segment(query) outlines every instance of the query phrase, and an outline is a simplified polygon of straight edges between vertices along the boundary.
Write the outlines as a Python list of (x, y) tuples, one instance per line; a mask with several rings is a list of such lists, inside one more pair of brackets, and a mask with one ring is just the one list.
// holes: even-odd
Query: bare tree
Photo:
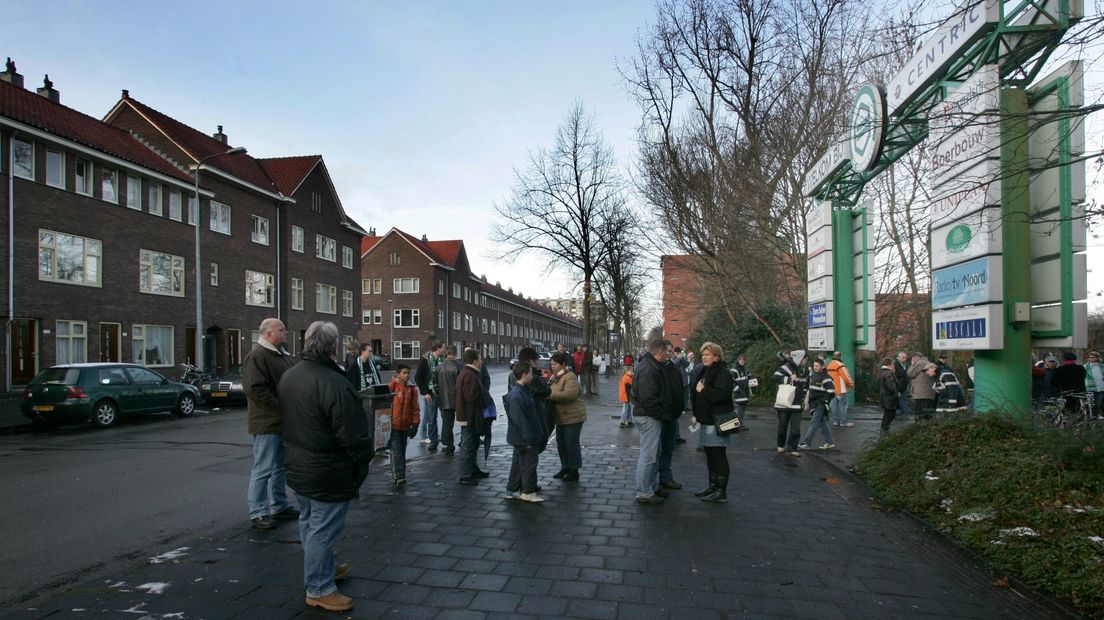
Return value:
[(623, 346), (639, 340), (641, 315), (640, 308), (641, 296), (647, 284), (647, 273), (642, 261), (641, 242), (643, 236), (636, 214), (628, 209), (623, 209), (612, 214), (604, 220), (600, 235), (603, 240), (600, 267), (595, 280), (595, 289), (599, 300), (604, 304), (613, 323), (613, 328)]
[(624, 204), (624, 183), (611, 148), (607, 145), (591, 114), (587, 113), (581, 103), (576, 103), (558, 129), (554, 147), (530, 153), (528, 165), (524, 171), (515, 170), (516, 183), (510, 200), (495, 207), (499, 217), (492, 230), (492, 238), (502, 246), (498, 258), (513, 258), (526, 253), (542, 255), (548, 260), (548, 271), (558, 270), (574, 275), (582, 285), (584, 298), (583, 342), (592, 342), (594, 334), (591, 318), (591, 304), (595, 277), (607, 252), (604, 235), (608, 221), (615, 217)]

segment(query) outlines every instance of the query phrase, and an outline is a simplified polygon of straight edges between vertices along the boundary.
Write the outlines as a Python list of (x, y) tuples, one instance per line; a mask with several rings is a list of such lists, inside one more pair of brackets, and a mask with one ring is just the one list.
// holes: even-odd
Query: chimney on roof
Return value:
[(43, 86), (37, 89), (37, 94), (46, 98), (55, 103), (60, 103), (60, 95), (59, 91), (53, 88), (53, 83), (49, 78), (47, 73), (44, 77), (44, 81)]
[(422, 242), (428, 242), (428, 239), (426, 234), (424, 232), (421, 239)]
[(376, 236), (376, 229), (373, 227), (372, 226), (369, 230), (369, 236)]
[(224, 144), (228, 144), (228, 137), (223, 131), (223, 126), (218, 124), (217, 128), (217, 132), (212, 137), (218, 140)]
[(129, 99), (129, 90), (127, 89), (122, 89), (121, 94), (121, 98), (124, 99)]
[(9, 56), (6, 62), (5, 71), (0, 74), (0, 80), (7, 82), (17, 87), (22, 88), (24, 87), (24, 80), (22, 75), (17, 72), (16, 65)]

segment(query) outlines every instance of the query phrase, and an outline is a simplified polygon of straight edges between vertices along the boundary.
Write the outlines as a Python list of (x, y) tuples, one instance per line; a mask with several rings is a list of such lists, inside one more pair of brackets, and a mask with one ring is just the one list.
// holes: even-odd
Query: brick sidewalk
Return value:
[[(539, 472), (547, 502), (537, 505), (503, 499), (511, 454), (506, 446), (494, 446), (487, 466), (492, 476), (477, 487), (458, 486), (455, 459), (436, 453), (408, 462), (408, 486), (394, 491), (385, 465), (373, 471), (349, 514), (345, 538), (338, 546), (339, 559), (353, 561), (354, 569), (340, 590), (356, 600), (350, 614), (316, 614), (303, 604), (302, 555), (294, 522), (266, 534), (235, 525), (175, 549), (158, 547), (110, 579), (76, 585), (44, 601), (12, 610), (9, 617), (292, 618), (325, 616), (367, 618), (505, 618), (509, 617), (652, 618), (1057, 618), (1063, 613), (990, 583), (992, 579), (906, 517), (873, 509), (864, 487), (831, 462), (847, 465), (864, 438), (877, 432), (877, 415), (857, 410), (857, 426), (836, 432), (840, 450), (795, 458), (774, 453), (774, 413), (755, 409), (729, 452), (733, 475), (727, 505), (705, 504), (689, 494), (706, 483), (704, 457), (694, 450), (695, 435), (675, 452), (674, 475), (687, 485), (661, 506), (643, 506), (632, 501), (637, 435), (609, 418), (620, 410), (606, 393), (617, 386), (605, 379), (602, 396), (587, 400), (590, 413), (583, 432), (584, 464), (580, 483), (562, 483), (550, 477), (559, 468), (554, 448), (542, 454)], [(157, 558), (174, 550), (179, 558)]]

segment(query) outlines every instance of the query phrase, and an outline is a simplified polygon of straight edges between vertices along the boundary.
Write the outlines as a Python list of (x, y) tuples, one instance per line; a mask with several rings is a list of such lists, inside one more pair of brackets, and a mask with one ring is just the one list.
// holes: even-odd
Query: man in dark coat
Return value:
[(343, 578), (352, 568), (347, 562), (335, 566), (333, 545), (342, 535), (349, 506), (367, 475), (372, 454), (372, 437), (357, 396), (335, 360), (338, 349), (338, 329), (333, 323), (318, 321), (310, 325), (305, 334), (302, 361), (284, 373), (279, 385), (288, 484), (297, 496), (301, 509), (299, 528), (304, 555), (304, 575), (307, 605), (333, 611), (345, 611), (352, 608), (352, 600), (338, 591), (336, 581)]
[(445, 360), (437, 368), (435, 375), (435, 385), (437, 386), (438, 404), (441, 411), (441, 418), (440, 439), (446, 455), (452, 456), (455, 452), (454, 430), (456, 414), (454, 395), (456, 381), (462, 368), (462, 364), (456, 358), (456, 349), (453, 345), (446, 348)]
[(899, 410), (902, 415), (909, 415), (911, 411), (908, 394), (910, 381), (908, 374), (908, 354), (902, 351), (898, 353), (894, 363), (893, 369), (898, 390)]
[(460, 484), (475, 485), (482, 478), (489, 477), (489, 473), (479, 470), (476, 459), (481, 436), (485, 434), (487, 423), (483, 416), (490, 397), (482, 383), (482, 361), (479, 351), (474, 349), (466, 349), (463, 354), (464, 367), (460, 371), (454, 390), (454, 403), (456, 407), (456, 418), (461, 428), (461, 439)]
[[(668, 361), (668, 351), (665, 341), (661, 339), (649, 340), (647, 352), (634, 363), (634, 379), (631, 394), (634, 408), (634, 419), (640, 438), (640, 448), (635, 478), (636, 486), (635, 496), (637, 502), (644, 504), (663, 504), (663, 497), (657, 494), (660, 448), (663, 421), (674, 419), (673, 411), (682, 409), (682, 393), (674, 389), (668, 372), (664, 367)], [(681, 388), (681, 376), (677, 382)]]
[(291, 358), (282, 348), (287, 339), (287, 329), (279, 319), (267, 318), (259, 326), (260, 336), (256, 345), (243, 362), (243, 384), (247, 400), (248, 431), (253, 437), (253, 459), (247, 496), (250, 520), (253, 527), (259, 530), (271, 530), (275, 527), (271, 519), (286, 520), (298, 518), (299, 512), (287, 501), (284, 459), (281, 434), (282, 423), (277, 394), (277, 386), (284, 372), (291, 367)]

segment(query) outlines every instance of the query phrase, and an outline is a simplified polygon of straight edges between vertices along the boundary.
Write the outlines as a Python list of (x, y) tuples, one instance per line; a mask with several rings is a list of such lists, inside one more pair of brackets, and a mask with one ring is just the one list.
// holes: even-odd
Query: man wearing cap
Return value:
[(796, 388), (792, 401), (788, 406), (776, 401), (775, 406), (778, 418), (777, 441), (777, 449), (778, 453), (787, 452), (792, 456), (800, 456), (798, 449), (798, 444), (800, 437), (800, 423), (807, 386), (807, 379), (803, 367), (806, 361), (806, 352), (802, 350), (794, 350), (782, 360), (780, 365), (773, 375), (775, 382), (780, 385), (792, 385)]
[(929, 419), (934, 411), (936, 394), (934, 390), (934, 386), (938, 365), (929, 361), (921, 353), (913, 353), (912, 363), (908, 371), (912, 397), (913, 411), (918, 419)]

